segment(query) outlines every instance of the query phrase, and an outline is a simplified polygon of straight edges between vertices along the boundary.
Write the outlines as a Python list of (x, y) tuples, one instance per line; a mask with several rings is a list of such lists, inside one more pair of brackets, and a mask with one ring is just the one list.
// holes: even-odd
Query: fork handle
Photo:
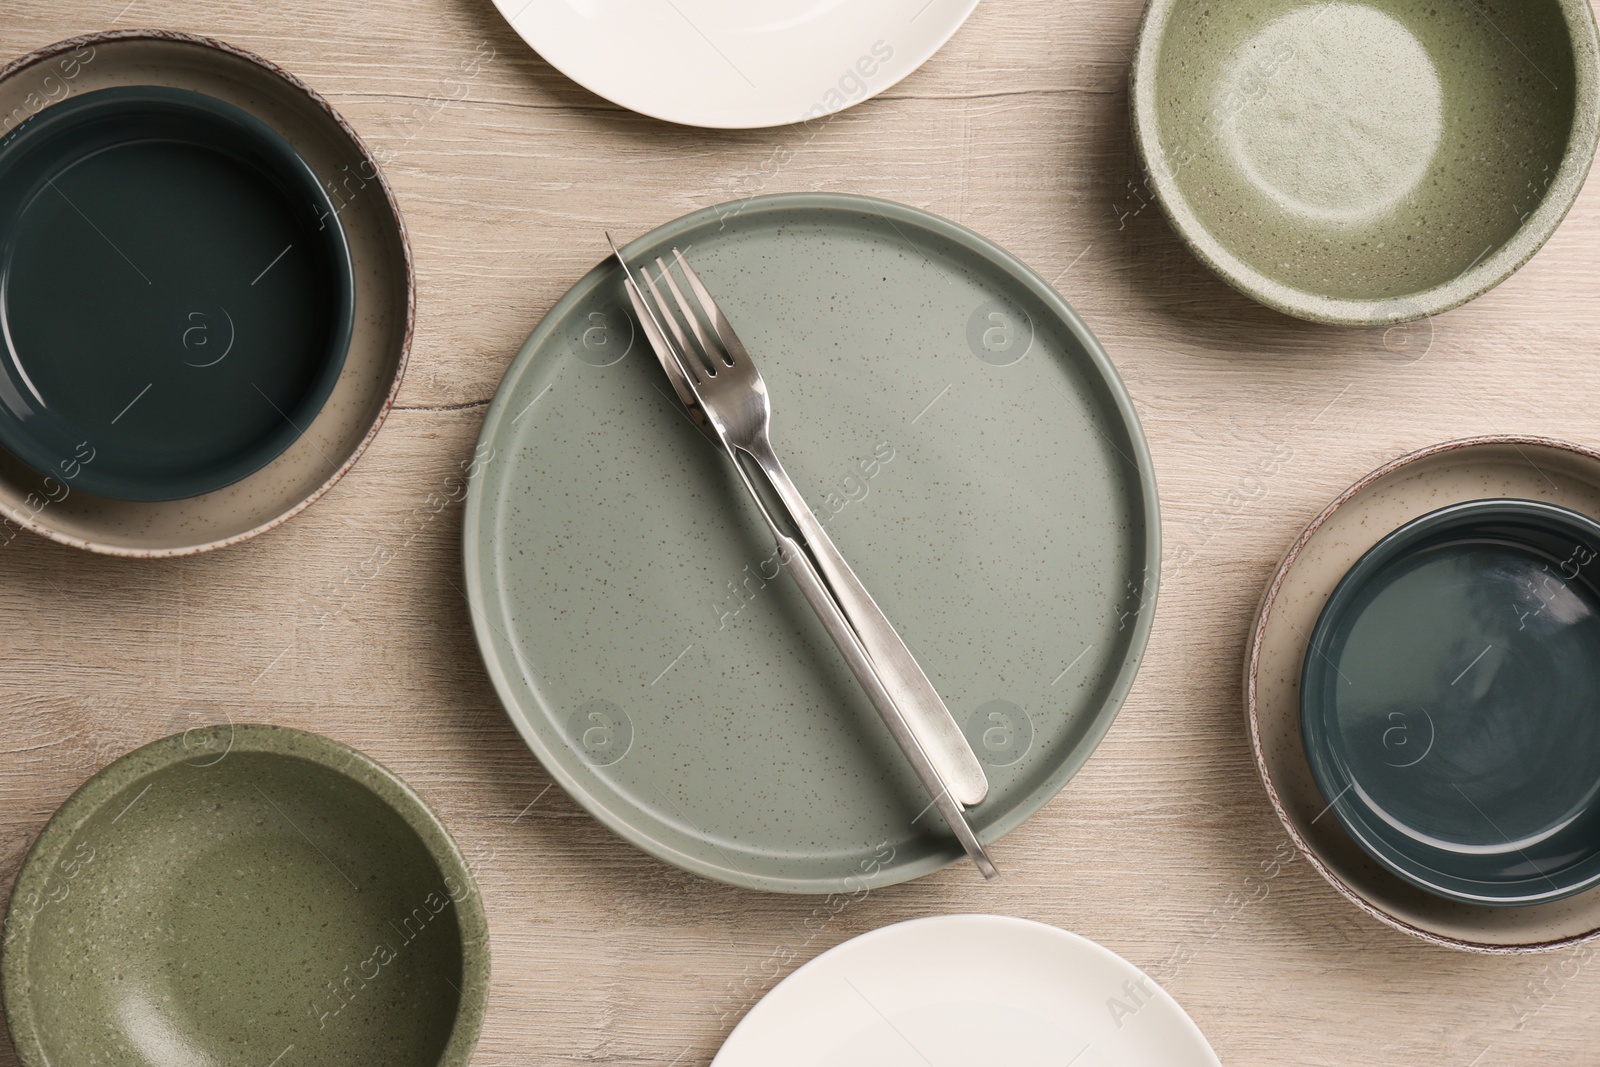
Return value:
[(779, 525), (753, 480), (753, 474), (737, 459), (728, 443), (719, 441), (776, 541), (782, 562), (833, 641), (932, 800), (916, 818), (935, 806), (960, 844), (987, 881), (1000, 875), (964, 814), (963, 807), (950, 790), (936, 764), (919, 741), (907, 716), (889, 691), (877, 668), (820, 572), (810, 552)]
[(896, 703), (875, 666), (805, 549), (768, 518), (769, 526), (777, 542), (782, 561), (841, 653), (905, 756), (940, 814), (986, 880), (998, 878), (998, 872), (941, 775), (911, 728), (911, 720)]
[(999, 873), (966, 817), (961, 803), (953, 796), (938, 767), (915, 735), (910, 720), (891, 694), (874, 663), (807, 550), (779, 524), (755, 484), (753, 475), (733, 454), (732, 446), (718, 439), (776, 541), (780, 559), (824, 627), (932, 800), (912, 822), (932, 807), (937, 809), (967, 854), (987, 881), (999, 878)]
[(804, 541), (846, 618), (850, 623), (918, 743), (938, 771), (952, 796), (963, 806), (975, 806), (986, 797), (989, 786), (986, 774), (962, 731), (911, 652), (827, 534), (763, 435), (747, 452), (760, 467)]

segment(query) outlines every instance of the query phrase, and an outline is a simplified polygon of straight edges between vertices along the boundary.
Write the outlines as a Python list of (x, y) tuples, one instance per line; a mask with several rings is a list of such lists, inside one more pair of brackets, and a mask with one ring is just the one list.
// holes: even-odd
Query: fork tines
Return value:
[(686, 297), (668, 264), (660, 257), (654, 259), (661, 279), (672, 299), (667, 299), (645, 268), (640, 268), (640, 275), (649, 291), (662, 323), (670, 333), (686, 372), (693, 374), (697, 382), (716, 376), (721, 366), (732, 367), (743, 352), (727, 320), (698, 276), (677, 249), (673, 247), (672, 256), (687, 283), (693, 299)]

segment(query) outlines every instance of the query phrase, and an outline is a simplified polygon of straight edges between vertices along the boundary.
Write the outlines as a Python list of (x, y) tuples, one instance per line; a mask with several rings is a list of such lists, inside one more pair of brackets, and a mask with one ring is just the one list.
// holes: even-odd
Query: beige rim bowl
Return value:
[(1554, 440), (1526, 437), (1484, 437), (1439, 444), (1397, 459), (1366, 476), (1329, 505), (1296, 540), (1267, 587), (1250, 640), (1245, 666), (1245, 699), (1251, 748), (1271, 803), (1295, 844), (1335, 889), (1368, 914), (1424, 941), (1474, 951), (1500, 953), (1539, 951), (1573, 944), (1600, 934), (1600, 890), (1549, 903), (1524, 907), (1470, 905), (1434, 896), (1388, 872), (1362, 850), (1329, 813), (1305, 757), (1300, 728), (1299, 687), (1301, 668), (1310, 634), (1332, 590), (1348, 569), (1383, 536), (1419, 515), (1466, 500), (1511, 497), (1544, 501), (1600, 516), (1600, 452)]
[(165, 31), (138, 30), (101, 33), (64, 41), (18, 59), (0, 71), (0, 135), (51, 104), (88, 91), (122, 85), (160, 85), (199, 91), (247, 110), (290, 141), (334, 194), (346, 232), (355, 273), (355, 321), (345, 365), (328, 401), (298, 439), (276, 460), (237, 483), (198, 497), (157, 503), (112, 500), (77, 491), (68, 480), (43, 477), (0, 449), (0, 545), (17, 536), (21, 527), (74, 547), (121, 556), (162, 557), (191, 554), (235, 544), (284, 522), (319, 498), (348, 471), (374, 437), (387, 414), (404, 373), (413, 329), (414, 289), (409, 248), (399, 211), (377, 165), (355, 133), (320, 95), (267, 61), (216, 40)]

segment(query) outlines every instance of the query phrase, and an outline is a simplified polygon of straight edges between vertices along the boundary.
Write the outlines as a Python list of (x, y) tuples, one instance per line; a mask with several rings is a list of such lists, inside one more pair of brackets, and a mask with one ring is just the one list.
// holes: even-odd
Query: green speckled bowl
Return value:
[(47, 824), (20, 870), (11, 899), (0, 966), (6, 1015), (24, 1067), (95, 1064), (111, 1067), (185, 1067), (189, 1065), (456, 1067), (467, 1064), (481, 1028), (489, 971), (486, 922), (474, 879), (443, 827), (405, 783), (359, 752), (317, 735), (264, 725), (226, 725), (169, 736), (118, 759), (79, 787)]
[(1230, 284), (1270, 307), (1304, 319), (1342, 325), (1380, 325), (1436, 314), (1479, 296), (1515, 272), (1554, 232), (1584, 183), (1596, 149), (1600, 46), (1588, 0), (1372, 0), (1151, 0), (1143, 19), (1132, 75), (1133, 130), (1151, 187), (1189, 248)]

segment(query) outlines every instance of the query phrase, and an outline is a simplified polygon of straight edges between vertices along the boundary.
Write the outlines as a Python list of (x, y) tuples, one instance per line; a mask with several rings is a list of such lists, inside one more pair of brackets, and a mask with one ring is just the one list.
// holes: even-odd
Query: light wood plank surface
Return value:
[[(305, 515), (243, 546), (195, 558), (149, 562), (97, 558), (23, 535), (0, 556), (5, 722), (0, 754), (0, 882), (8, 886), (33, 835), (83, 778), (125, 750), (226, 710), (237, 721), (263, 720), (319, 731), (367, 751), (413, 783), (479, 865), (494, 938), (492, 1000), (475, 1064), (706, 1064), (749, 1003), (773, 984), (768, 960), (791, 951), (798, 961), (890, 921), (978, 910), (1041, 919), (1091, 937), (1158, 975), (1230, 1065), (1497, 1065), (1595, 1062), (1600, 971), (1555, 957), (1487, 958), (1425, 946), (1359, 915), (1303, 862), (1292, 862), (1244, 907), (1245, 880), (1283, 839), (1246, 749), (1239, 680), (1246, 631), (1265, 580), (1295, 535), (1342, 487), (1389, 457), (1440, 440), (1495, 431), (1600, 441), (1600, 174), (1552, 241), (1515, 277), (1481, 300), (1400, 334), (1305, 325), (1260, 308), (1216, 280), (1179, 243), (1156, 206), (1135, 211), (1126, 78), (1139, 0), (989, 0), (922, 71), (821, 128), (722, 133), (673, 127), (620, 110), (567, 81), (520, 42), (486, 0), (280, 1), (175, 0), (7, 0), (0, 14), (0, 57), (99, 28), (163, 27), (217, 36), (272, 59), (323, 92), (372, 145), (396, 154), (388, 171), (410, 228), (419, 284), (417, 342), (397, 410), (355, 471)], [(756, 190), (842, 190), (893, 198), (952, 217), (1006, 246), (1056, 284), (1099, 334), (1128, 383), (1152, 447), (1161, 490), (1168, 557), (1194, 556), (1163, 576), (1155, 633), (1136, 689), (1102, 748), (1064, 792), (996, 849), (1008, 877), (990, 887), (960, 868), (872, 894), (808, 933), (818, 900), (751, 893), (683, 874), (621, 843), (550, 784), (502, 714), (478, 660), (459, 586), (459, 505), (421, 522), (412, 511), (469, 457), (488, 400), (519, 343), (566, 288), (602, 256), (602, 228), (628, 234)], [(448, 107), (426, 103), (475, 54), (492, 56)], [(1254, 497), (1233, 493), (1262, 458), (1292, 456)], [(765, 181), (758, 166), (782, 145), (795, 157)], [(373, 578), (357, 569), (380, 546), (395, 557)], [(344, 609), (325, 630), (315, 622), (331, 603)]]

